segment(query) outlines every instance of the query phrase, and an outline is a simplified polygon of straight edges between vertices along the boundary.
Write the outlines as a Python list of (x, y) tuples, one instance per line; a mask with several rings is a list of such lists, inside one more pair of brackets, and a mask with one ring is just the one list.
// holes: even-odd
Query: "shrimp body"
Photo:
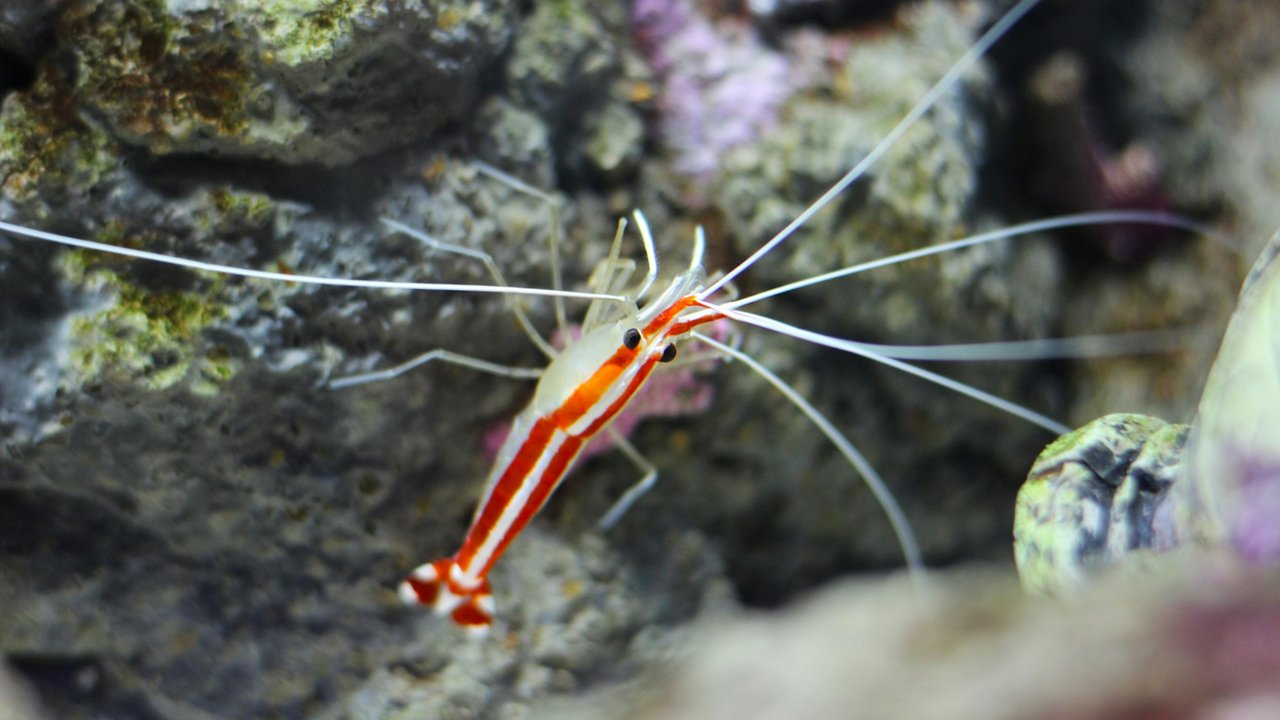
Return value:
[(724, 316), (702, 304), (697, 294), (704, 284), (701, 268), (695, 267), (675, 278), (666, 291), (639, 310), (633, 306), (623, 319), (592, 329), (554, 358), (541, 378), (529, 405), (517, 416), (489, 474), (486, 490), (459, 551), (452, 556), (418, 566), (399, 586), (400, 597), (408, 604), (428, 605), (470, 631), (484, 633), (493, 620), (494, 606), (487, 575), (496, 561), (558, 487), (584, 447), (616, 417), (660, 364), (675, 358), (675, 342), (699, 326)]

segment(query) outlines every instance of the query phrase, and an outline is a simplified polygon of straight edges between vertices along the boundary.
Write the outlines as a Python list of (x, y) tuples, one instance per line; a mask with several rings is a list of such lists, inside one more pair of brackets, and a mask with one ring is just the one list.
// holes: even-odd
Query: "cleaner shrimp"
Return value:
[[(88, 553), (88, 567), (69, 568), (82, 588), (104, 581), (115, 557), (139, 556), (150, 564), (158, 585), (182, 586), (181, 574), (142, 550), (158, 538), (180, 556), (193, 549), (217, 569), (192, 592), (215, 601), (218, 617), (249, 625), (265, 612), (293, 618), (309, 598), (378, 596), (377, 588), (412, 567), (421, 549), (445, 550), (460, 537), (463, 510), (474, 498), (475, 444), (463, 441), (517, 401), (518, 386), (476, 378), (464, 369), (434, 368), (356, 391), (338, 393), (304, 386), (297, 378), (373, 369), (382, 356), (402, 358), (441, 344), (438, 335), (465, 337), (450, 349), (499, 362), (522, 364), (530, 359), (505, 344), (508, 315), (501, 303), (485, 304), (475, 296), (305, 292), (288, 283), (221, 288), (253, 301), (201, 322), (208, 351), (191, 358), (162, 345), (149, 349), (152, 367), (182, 367), (191, 389), (214, 396), (210, 401), (173, 389), (134, 388), (109, 377), (105, 392), (138, 412), (110, 415), (87, 401), (67, 405), (57, 424), (67, 426), (67, 459), (41, 459), (42, 473), (65, 478), (84, 452), (97, 461), (82, 480), (90, 496), (69, 499), (50, 491), (64, 513), (107, 528), (106, 543)], [(786, 515), (776, 506), (791, 478), (804, 477), (798, 491), (830, 509), (821, 518), (803, 520), (815, 537), (828, 538), (836, 507), (844, 525), (856, 510), (845, 511), (855, 484), (831, 481), (852, 474), (840, 459), (813, 453), (812, 427), (792, 420), (758, 421), (764, 404), (744, 409), (727, 408), (699, 421), (700, 430), (677, 429), (687, 437), (657, 450), (638, 440), (666, 478), (661, 490), (693, 518), (715, 506), (714, 522), (741, 522), (747, 529), (726, 539), (726, 545), (742, 544), (762, 516)], [(469, 262), (390, 237), (381, 244), (343, 225), (336, 238), (301, 239), (275, 266), (284, 281), (294, 274), (364, 275), (375, 269), (385, 277), (461, 277), (481, 282), (487, 279)], [(476, 222), (478, 234), (503, 224), (511, 235), (538, 234), (527, 228), (546, 207), (480, 180), (463, 164), (419, 162), (434, 190), (458, 201), (421, 214), (424, 192), (418, 187), (377, 203), (380, 213), (403, 219), (426, 214), (430, 231)], [(538, 533), (514, 543), (503, 584), (509, 588), (502, 614), (515, 618), (544, 606), (543, 592), (575, 613), (587, 612), (603, 596), (570, 589), (595, 572), (616, 585), (639, 581), (567, 561), (556, 541)], [(749, 585), (748, 599), (765, 603), (780, 599), (781, 578), (812, 580), (834, 566), (849, 565), (849, 543), (820, 542), (820, 551), (797, 562), (778, 552), (786, 567), (756, 571), (749, 546), (730, 571)], [(247, 193), (222, 193), (213, 200), (233, 210), (212, 223), (241, 236), (269, 242), (281, 222), (297, 220), (289, 234), (303, 237), (309, 221), (299, 206)], [(624, 465), (623, 480), (593, 484), (601, 468), (578, 468), (576, 502), (552, 511), (554, 522), (590, 528), (636, 473)], [(774, 343), (751, 350), (786, 359), (787, 371), (800, 373), (802, 390), (817, 392), (842, 427), (851, 414), (840, 406), (852, 382), (843, 372), (818, 374), (805, 369), (810, 362), (828, 366), (837, 361), (787, 354)], [(624, 544), (634, 543), (638, 558), (676, 545), (692, 555), (706, 550), (653, 536), (653, 527), (672, 534), (677, 521), (656, 522), (651, 498), (618, 526)], [(142, 263), (107, 265), (116, 276), (162, 288), (180, 311), (194, 290), (224, 282), (149, 269)], [(101, 449), (127, 446), (131, 438), (160, 436), (173, 429), (164, 463), (143, 462)], [(220, 263), (255, 264), (277, 256), (247, 241), (200, 253)], [(515, 284), (535, 284), (531, 274), (509, 247), (484, 243)], [(567, 265), (590, 265), (600, 251), (587, 249), (580, 231), (565, 238)], [(378, 621), (366, 645), (382, 650), (403, 640), (403, 631)], [(131, 487), (110, 477), (130, 478), (135, 507), (111, 510), (96, 498)], [(197, 410), (153, 413), (152, 397), (180, 395)], [(602, 221), (587, 218), (604, 203), (588, 198), (575, 221), (598, 237)], [(680, 478), (725, 475), (735, 476), (712, 492), (701, 492)], [(756, 397), (754, 379), (727, 380), (721, 395)], [(860, 564), (873, 567), (900, 564), (894, 551), (872, 550)], [(215, 550), (183, 546), (211, 542), (193, 532), (193, 515), (216, 532)], [(681, 590), (668, 613), (679, 616), (705, 600)], [(96, 218), (84, 226), (100, 236), (132, 233)], [(77, 254), (68, 265), (92, 278), (101, 263)], [(760, 278), (743, 279), (743, 294), (775, 283), (762, 263)], [(168, 225), (191, 232), (176, 209), (148, 235), (162, 235)], [(924, 535), (927, 556), (951, 561), (936, 535)], [(181, 454), (185, 447), (219, 446), (221, 460)], [(635, 623), (604, 615), (606, 633), (627, 634)], [(662, 257), (681, 257), (664, 238), (690, 234), (663, 231), (657, 241)], [(279, 560), (263, 565), (251, 560), (260, 547), (274, 546)], [(423, 474), (433, 478), (430, 507), (422, 507), (419, 480)], [(178, 238), (159, 240), (165, 253), (195, 251)], [(559, 582), (523, 585), (516, 572), (548, 575)], [(779, 255), (788, 271), (816, 262), (811, 257)], [(246, 514), (237, 514), (245, 496), (259, 493), (267, 500)], [(183, 680), (203, 689), (194, 696), (214, 698), (220, 690), (184, 674)], [(818, 314), (813, 308), (781, 306), (784, 319)], [(339, 363), (338, 357), (373, 353), (362, 368)], [(899, 410), (902, 415), (942, 413), (952, 408), (928, 406)], [(712, 254), (726, 255), (723, 233), (712, 228)], [(25, 508), (44, 509), (37, 499), (7, 490)], [(218, 655), (235, 652), (232, 640), (210, 640)], [(165, 385), (169, 376), (149, 370), (141, 375), (153, 385)], [(883, 520), (865, 522), (865, 533), (887, 534)], [(764, 487), (763, 499), (744, 499), (744, 486)], [(929, 500), (912, 500), (905, 514), (916, 518)], [(862, 390), (864, 405), (879, 405), (885, 395)], [(445, 451), (451, 444), (469, 448), (470, 461)], [(818, 328), (841, 337), (848, 334), (838, 321)], [(180, 168), (162, 164), (150, 169), (159, 179)], [(518, 113), (496, 113), (498, 126), (518, 120)], [(281, 670), (280, 661), (264, 657), (260, 669)], [(788, 449), (763, 463), (769, 445)], [(892, 462), (888, 477), (912, 475)], [(383, 253), (387, 264), (377, 267), (369, 257)], [(417, 317), (431, 318), (431, 325), (412, 328)], [(485, 212), (504, 221), (484, 224)], [(953, 485), (959, 475), (932, 481)], [(475, 307), (489, 307), (490, 314), (475, 316)], [(89, 532), (69, 535), (87, 543)], [(589, 555), (606, 554), (588, 543)], [(762, 474), (780, 478), (761, 485)], [(335, 589), (334, 576), (349, 578)], [(49, 532), (67, 530), (61, 520)], [(288, 634), (272, 628), (272, 639)]]

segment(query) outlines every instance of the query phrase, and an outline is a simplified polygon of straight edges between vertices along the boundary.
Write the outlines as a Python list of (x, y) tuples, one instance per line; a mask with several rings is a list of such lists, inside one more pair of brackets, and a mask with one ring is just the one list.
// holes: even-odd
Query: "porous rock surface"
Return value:
[(157, 155), (180, 153), (338, 166), (430, 135), (446, 123), (458, 121), (475, 102), (481, 82), (510, 41), (516, 15), (515, 3), (504, 0), (481, 2), (423, 2), (419, 0), (361, 0), (354, 2), (273, 2), (171, 3), (102, 1), (71, 3), (57, 18), (62, 48), (74, 65), (75, 97), (81, 108), (111, 131), (118, 140)]
[(1180, 557), (1147, 575), (1112, 575), (1068, 601), (1025, 595), (1009, 572), (985, 567), (940, 573), (925, 599), (904, 579), (835, 583), (781, 611), (748, 613), (700, 627), (689, 656), (616, 694), (549, 702), (535, 718), (694, 719), (825, 717), (937, 720), (1016, 720), (1022, 718), (1076, 718), (1080, 720), (1139, 720), (1143, 718), (1265, 720), (1280, 712), (1280, 588), (1273, 577), (1259, 577), (1220, 557)]
[[(334, 393), (325, 378), (380, 367), (436, 347), (521, 366), (544, 362), (515, 328), (501, 298), (474, 295), (351, 291), (227, 279), (0, 237), (0, 606), (0, 649), (56, 717), (462, 717), (519, 715), (540, 698), (606, 687), (682, 653), (689, 619), (740, 602), (775, 605), (839, 573), (899, 566), (901, 554), (873, 500), (809, 424), (738, 366), (715, 376), (716, 409), (695, 419), (644, 426), (633, 440), (663, 472), (663, 482), (609, 535), (594, 524), (636, 474), (628, 462), (602, 459), (583, 465), (494, 571), (500, 623), (489, 641), (471, 644), (445, 622), (399, 607), (393, 587), (414, 564), (456, 549), (486, 471), (481, 436), (524, 403), (527, 388), (453, 367), (430, 367), (393, 381)], [(387, 231), (376, 219), (390, 216), (450, 242), (488, 249), (513, 285), (545, 286), (552, 215), (545, 204), (482, 176), (473, 163), (482, 159), (562, 198), (564, 274), (577, 285), (605, 253), (616, 216), (639, 206), (649, 214), (667, 268), (683, 264), (696, 222), (708, 226), (710, 268), (729, 267), (842, 172), (972, 37), (979, 19), (963, 7), (929, 3), (855, 27), (787, 26), (749, 47), (783, 56), (798, 70), (771, 125), (723, 152), (719, 177), (687, 176), (667, 151), (660, 80), (624, 6), (573, 2), (493, 5), (401, 2), (222, 4), (97, 0), (62, 3), (52, 19), (54, 43), (30, 59), (31, 82), (6, 88), (0, 119), (0, 219), (99, 240), (259, 269), (352, 277), (489, 282), (483, 268)], [(907, 508), (931, 564), (1006, 556), (1015, 487), (1047, 436), (1023, 423), (834, 354), (744, 332), (743, 345), (806, 393), (863, 447)], [(1169, 254), (1118, 269), (1092, 255), (1083, 274), (1052, 245), (1037, 243), (972, 252), (775, 304), (769, 314), (869, 341), (967, 340), (1064, 333), (1097, 270), (1118, 286), (1194, 282), (1208, 250)], [(1000, 202), (1017, 175), (986, 183), (1013, 90), (978, 68), (871, 178), (738, 288), (745, 293), (806, 273), (1003, 224), (1023, 201)], [(1062, 417), (1091, 392), (1050, 366), (947, 370)], [(707, 20), (711, 52), (733, 34), (761, 32), (747, 18), (692, 8)], [(1178, 322), (1185, 303), (1137, 320)], [(1142, 399), (1169, 403), (1184, 376)], [(549, 306), (530, 303), (540, 328), (552, 327)], [(841, 108), (884, 102), (881, 116)], [(715, 95), (716, 83), (696, 82), (694, 92)]]

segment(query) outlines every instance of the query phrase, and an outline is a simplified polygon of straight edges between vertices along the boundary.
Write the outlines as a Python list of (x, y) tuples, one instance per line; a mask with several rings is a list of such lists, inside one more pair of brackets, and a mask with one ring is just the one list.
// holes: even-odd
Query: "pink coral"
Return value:
[(1234, 455), (1236, 466), (1229, 474), (1240, 496), (1234, 511), (1228, 521), (1230, 542), (1237, 552), (1250, 561), (1273, 563), (1280, 560), (1280, 525), (1276, 522), (1280, 514), (1280, 466), (1274, 460), (1242, 447)]
[(794, 89), (787, 57), (767, 47), (745, 19), (726, 17), (713, 21), (698, 13), (687, 0), (635, 0), (631, 18), (638, 42), (661, 84), (658, 97), (662, 138), (676, 155), (675, 169), (697, 180), (706, 180), (717, 168), (722, 154), (728, 149), (751, 141), (776, 123), (782, 106)]

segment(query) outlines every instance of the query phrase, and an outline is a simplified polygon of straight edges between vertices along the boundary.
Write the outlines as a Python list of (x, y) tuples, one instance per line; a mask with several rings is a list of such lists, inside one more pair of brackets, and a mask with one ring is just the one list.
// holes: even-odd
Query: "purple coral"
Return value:
[(780, 109), (795, 87), (787, 58), (764, 44), (747, 20), (729, 17), (712, 20), (698, 13), (687, 0), (636, 0), (631, 13), (638, 44), (661, 83), (657, 98), (662, 138), (676, 155), (675, 169), (697, 180), (705, 180), (713, 174), (726, 150), (753, 140), (776, 123)]
[(1275, 562), (1280, 559), (1280, 464), (1273, 459), (1259, 458), (1257, 454), (1245, 451), (1236, 453), (1235, 483), (1239, 497), (1235, 513), (1229, 522), (1229, 537), (1232, 547), (1245, 559), (1255, 562)]

